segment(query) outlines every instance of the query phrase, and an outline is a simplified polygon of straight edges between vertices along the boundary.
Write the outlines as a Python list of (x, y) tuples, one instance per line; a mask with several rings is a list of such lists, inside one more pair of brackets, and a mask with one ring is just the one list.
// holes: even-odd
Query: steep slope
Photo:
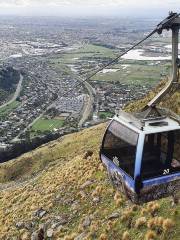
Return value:
[[(139, 206), (132, 205), (125, 197), (114, 190), (109, 181), (105, 170), (99, 160), (99, 147), (106, 124), (102, 124), (77, 133), (69, 135), (41, 147), (36, 150), (8, 163), (0, 165), (0, 228), (0, 239), (63, 239), (67, 240), (93, 239), (109, 240), (121, 239), (126, 240), (130, 239), (135, 240), (165, 239), (178, 240), (180, 235), (180, 205), (173, 206), (170, 198), (164, 199)], [(165, 104), (171, 105), (179, 113), (180, 93), (175, 93)], [(134, 104), (130, 104), (127, 108), (131, 110), (137, 109), (141, 104), (145, 105), (146, 99)]]

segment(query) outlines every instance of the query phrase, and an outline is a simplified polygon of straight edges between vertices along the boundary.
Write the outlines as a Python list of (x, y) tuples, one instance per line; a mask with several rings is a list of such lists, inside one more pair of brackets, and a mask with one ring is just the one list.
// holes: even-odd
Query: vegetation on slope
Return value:
[[(128, 240), (150, 240), (154, 239), (165, 240), (167, 239), (178, 240), (180, 235), (180, 205), (173, 206), (170, 198), (164, 199), (139, 206), (132, 205), (123, 195), (117, 192), (113, 188), (108, 179), (107, 174), (99, 159), (99, 148), (106, 123), (83, 131), (66, 136), (58, 140), (45, 145), (30, 153), (24, 155), (17, 159), (4, 164), (0, 165), (0, 180), (2, 184), (0, 186), (0, 239), (45, 239), (60, 239), (69, 240), (88, 239), (113, 240), (117, 239)], [(179, 105), (180, 95), (177, 91), (166, 103), (179, 114)], [(137, 103), (131, 104), (126, 108), (130, 111), (136, 110), (147, 102), (148, 98)]]
[(11, 67), (6, 67), (8, 68), (0, 69), (0, 102), (6, 100), (9, 95), (15, 91), (15, 87), (18, 82), (20, 77), (20, 73), (16, 70)]
[(17, 84), (19, 80), (20, 74), (19, 72), (11, 67), (7, 67), (6, 69), (1, 69), (0, 72), (0, 88), (1, 88), (5, 90), (9, 90), (8, 91), (12, 89), (14, 87), (13, 85)]
[[(166, 82), (167, 81), (162, 81), (154, 91), (152, 91), (148, 94), (146, 98), (138, 100), (139, 101), (133, 102), (132, 102), (126, 107), (126, 111), (129, 112), (134, 112), (142, 110), (151, 99), (153, 99), (160, 90), (165, 86)], [(169, 109), (179, 115), (180, 115), (180, 89), (179, 89), (173, 93), (173, 94), (168, 97), (167, 95), (158, 106)]]
[[(30, 239), (32, 235), (37, 237), (37, 235), (45, 235), (52, 239), (138, 239), (178, 239), (180, 233), (179, 210), (179, 206), (172, 206), (171, 199), (165, 199), (140, 206), (135, 206), (128, 202), (123, 195), (116, 192), (111, 185), (109, 181), (105, 170), (99, 160), (98, 151), (105, 125), (103, 124), (75, 134), (69, 135), (65, 137), (40, 148), (34, 152), (33, 157), (29, 154), (26, 154), (22, 157), (16, 160), (2, 165), (1, 170), (9, 169), (11, 174), (12, 168), (18, 167), (19, 171), (18, 175), (13, 178), (17, 180), (21, 176), (32, 174), (36, 168), (39, 169), (49, 161), (51, 162), (48, 168), (44, 169), (41, 174), (30, 180), (23, 183), (16, 181), (16, 184), (6, 185), (0, 185), (5, 190), (1, 190), (0, 201), (0, 239)], [(38, 163), (38, 156), (43, 155)]]

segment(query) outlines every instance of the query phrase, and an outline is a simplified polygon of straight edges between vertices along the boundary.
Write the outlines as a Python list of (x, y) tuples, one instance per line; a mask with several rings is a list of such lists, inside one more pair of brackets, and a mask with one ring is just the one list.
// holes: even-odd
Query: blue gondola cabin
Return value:
[(106, 167), (110, 178), (115, 186), (121, 191), (125, 193), (130, 200), (135, 203), (142, 203), (169, 196), (175, 194), (180, 188), (180, 125), (176, 118), (170, 117), (159, 118), (153, 119), (154, 118), (143, 119), (142, 116), (135, 117), (122, 111), (119, 116), (113, 118), (106, 131), (104, 136), (100, 153), (101, 160)]

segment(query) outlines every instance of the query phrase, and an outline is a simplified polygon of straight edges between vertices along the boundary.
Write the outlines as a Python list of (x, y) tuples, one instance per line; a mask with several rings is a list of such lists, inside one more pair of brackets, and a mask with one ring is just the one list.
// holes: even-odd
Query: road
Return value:
[(89, 116), (92, 112), (92, 103), (90, 98), (88, 94), (86, 94), (84, 98), (84, 105), (82, 111), (80, 120), (78, 124), (78, 127), (81, 128), (84, 123), (88, 120)]
[(96, 92), (94, 88), (87, 82), (83, 82), (84, 85), (88, 91), (89, 95), (86, 95), (86, 96), (83, 109), (81, 114), (81, 118), (79, 122), (78, 127), (81, 128), (83, 124), (87, 121), (91, 114), (92, 114), (93, 110), (94, 97), (96, 94)]
[(5, 107), (9, 105), (10, 104), (15, 101), (20, 94), (22, 86), (23, 78), (23, 77), (24, 76), (20, 75), (20, 79), (15, 92), (12, 98), (7, 102), (0, 106), (0, 109)]
[(72, 75), (74, 77), (80, 82), (82, 83), (87, 90), (88, 91), (88, 95), (86, 95), (84, 104), (83, 108), (81, 112), (81, 116), (80, 120), (78, 124), (78, 127), (81, 128), (82, 126), (88, 119), (93, 112), (93, 105), (95, 101), (96, 91), (90, 84), (78, 75), (76, 69), (73, 67), (71, 67)]

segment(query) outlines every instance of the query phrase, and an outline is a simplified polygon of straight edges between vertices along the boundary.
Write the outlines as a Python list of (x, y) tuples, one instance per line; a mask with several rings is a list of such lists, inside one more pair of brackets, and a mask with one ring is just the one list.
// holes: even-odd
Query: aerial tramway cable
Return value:
[[(76, 77), (80, 79), (80, 82), (79, 82), (73, 86), (73, 89), (79, 87), (77, 86), (81, 86), (84, 82), (86, 82), (96, 75), (97, 74), (109, 66), (110, 66), (118, 60), (123, 56), (133, 49), (138, 46), (149, 38), (154, 34), (157, 32), (161, 32), (161, 29), (163, 25), (167, 24), (167, 29), (168, 27), (168, 23), (172, 21), (175, 18), (180, 15), (180, 14), (172, 13), (169, 17), (159, 23), (154, 30), (150, 32), (147, 36), (135, 44), (124, 52), (119, 55), (106, 64), (105, 64), (97, 70), (84, 79), (83, 78), (84, 74), (77, 76)], [(68, 93), (72, 92), (72, 90), (69, 90), (62, 94), (61, 97), (65, 97)]]
[[(97, 74), (109, 66), (110, 66), (118, 60), (123, 56), (128, 53), (128, 52), (132, 50), (139, 45), (152, 36), (157, 30), (156, 29), (154, 30), (144, 38), (142, 40), (135, 44), (127, 50), (106, 64), (105, 64), (96, 71), (91, 74), (86, 78), (84, 79), (82, 78), (84, 74), (77, 76), (80, 80), (81, 78), (81, 82), (78, 82), (75, 86), (74, 84), (73, 88), (76, 88), (81, 85), (85, 82), (89, 80)], [(63, 97), (67, 95), (67, 94), (71, 92), (71, 90), (67, 91), (60, 97)]]

